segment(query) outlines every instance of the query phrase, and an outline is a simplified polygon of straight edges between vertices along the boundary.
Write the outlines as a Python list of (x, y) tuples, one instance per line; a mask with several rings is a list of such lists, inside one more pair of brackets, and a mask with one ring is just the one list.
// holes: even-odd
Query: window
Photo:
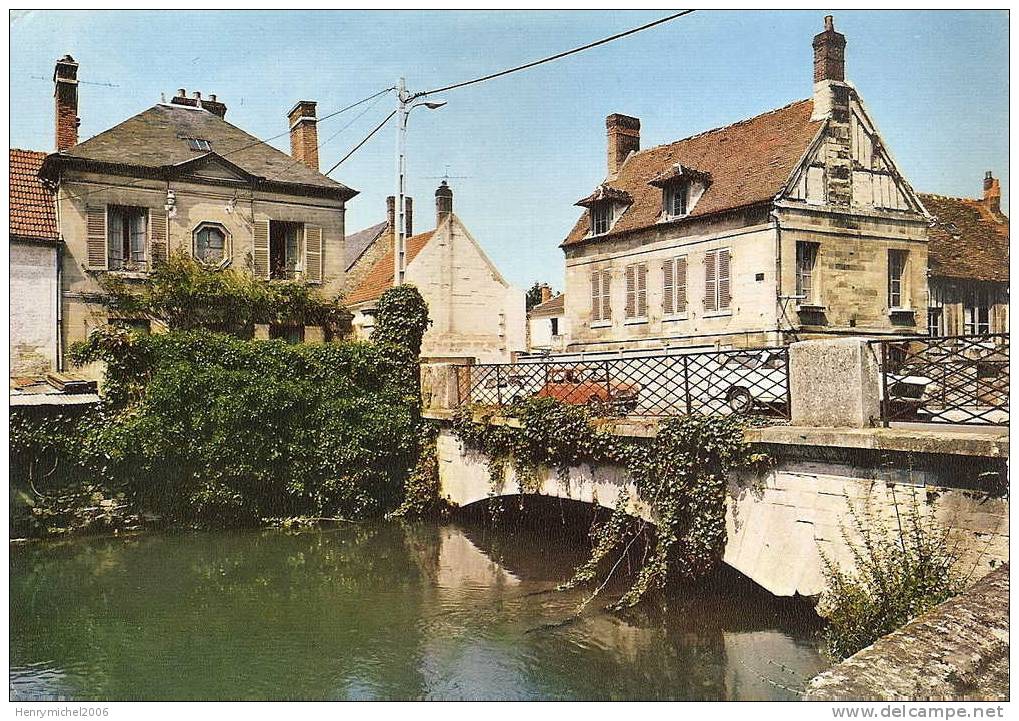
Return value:
[(627, 319), (646, 318), (647, 314), (647, 263), (642, 263), (626, 265), (626, 294), (625, 315)]
[(908, 307), (905, 283), (906, 279), (906, 269), (908, 257), (908, 251), (896, 250), (888, 250), (888, 301), (889, 309), (899, 309)]
[(591, 231), (593, 235), (600, 235), (608, 232), (611, 226), (612, 216), (612, 207), (610, 202), (599, 202), (591, 207)]
[(940, 337), (945, 335), (944, 324), (944, 317), (943, 308), (939, 307), (928, 307), (928, 335), (931, 337)]
[(963, 331), (965, 335), (989, 334), (990, 330), (991, 311), (990, 294), (984, 289), (972, 289), (966, 294), (963, 309)]
[(191, 150), (207, 152), (211, 150), (211, 143), (209, 140), (195, 137), (187, 137), (188, 142)]
[(727, 311), (730, 307), (730, 249), (709, 250), (705, 255), (705, 301), (704, 308), (706, 312)]
[(611, 288), (611, 270), (605, 269), (592, 272), (591, 277), (591, 297), (592, 301), (591, 318), (594, 322), (611, 320), (610, 294)]
[(144, 208), (120, 206), (109, 206), (107, 215), (108, 251), (108, 266), (110, 270), (144, 270), (146, 258), (146, 242), (148, 210)]
[(675, 218), (687, 215), (688, 184), (677, 182), (666, 186), (663, 191), (663, 203), (665, 215), (671, 218)]
[(685, 255), (679, 257), (665, 260), (663, 264), (663, 315), (667, 317), (674, 315), (684, 315), (687, 311), (687, 260)]
[(219, 226), (206, 224), (199, 227), (194, 234), (195, 250), (195, 257), (205, 263), (220, 263), (226, 255), (226, 234), (223, 228)]
[(303, 269), (301, 261), (302, 255), (302, 248), (303, 224), (290, 222), (272, 221), (270, 225), (270, 279), (295, 279)]
[(269, 335), (270, 339), (280, 339), (285, 341), (290, 344), (296, 344), (304, 342), (305, 330), (304, 325), (283, 325), (271, 324), (269, 330)]
[(551, 329), (551, 336), (558, 336), (559, 333), (558, 323), (559, 319), (554, 317), (550, 319)]
[(804, 305), (813, 305), (817, 303), (816, 288), (814, 281), (814, 270), (817, 258), (819, 245), (813, 242), (797, 241), (796, 246), (796, 289), (795, 294), (801, 298), (800, 303)]

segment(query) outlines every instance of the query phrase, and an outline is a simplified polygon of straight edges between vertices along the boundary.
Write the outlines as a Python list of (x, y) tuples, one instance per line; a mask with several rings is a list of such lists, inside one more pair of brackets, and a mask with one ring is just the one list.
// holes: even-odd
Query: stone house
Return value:
[[(473, 360), (480, 362), (506, 362), (525, 350), (525, 293), (507, 282), (453, 210), (453, 193), (444, 180), (436, 192), (436, 228), (406, 238), (405, 282), (417, 286), (428, 306), (431, 324), (423, 339), (422, 356), (432, 360), (446, 359)], [(346, 306), (354, 313), (353, 326), (358, 337), (369, 337), (375, 322), (375, 307), (382, 294), (394, 285), (395, 271), (392, 235), (384, 232), (376, 240), (378, 259), (345, 298)], [(387, 225), (394, 227), (391, 217)]]
[[(281, 152), (226, 121), (227, 106), (213, 95), (204, 100), (197, 91), (190, 98), (182, 88), (169, 102), (161, 102), (83, 142), (78, 141), (78, 64), (68, 55), (57, 62), (55, 73), (56, 152), (46, 156), (38, 175), (54, 189), (59, 234), (64, 248), (61, 261), (60, 348), (85, 337), (91, 327), (111, 321), (93, 301), (102, 274), (115, 274), (129, 281), (142, 279), (171, 252), (182, 249), (210, 268), (241, 268), (265, 280), (302, 279), (321, 288), (329, 297), (343, 293), (345, 276), (344, 205), (357, 192), (319, 173), (315, 102), (300, 100), (286, 116), (290, 131), (291, 155)], [(256, 328), (256, 335), (305, 339), (305, 328)], [(120, 319), (145, 330), (150, 325), (145, 319)], [(307, 339), (321, 338), (321, 329), (309, 329)]]
[(569, 334), (569, 323), (565, 313), (565, 295), (561, 293), (555, 296), (551, 295), (551, 289), (546, 285), (541, 287), (542, 293), (541, 302), (534, 306), (527, 314), (528, 326), (528, 353), (546, 353), (564, 350), (568, 342)]
[(33, 376), (58, 369), (59, 349), (58, 319), (59, 309), (59, 277), (61, 245), (57, 225), (55, 199), (50, 188), (37, 175), (47, 154), (11, 148), (9, 154), (10, 205), (9, 214), (10, 304), (10, 371), (12, 377)]
[(605, 182), (576, 204), (585, 210), (562, 244), (566, 262), (566, 316), (570, 325), (569, 351), (618, 351), (671, 347), (744, 347), (781, 344), (792, 340), (826, 335), (914, 333), (925, 328), (927, 301), (927, 216), (921, 201), (897, 167), (858, 91), (845, 80), (845, 39), (828, 16), (823, 31), (814, 37), (813, 96), (758, 116), (657, 147), (640, 150), (640, 120), (616, 113), (607, 117), (608, 159)]
[(957, 198), (921, 193), (921, 199), (934, 220), (929, 230), (929, 301), (927, 331), (930, 336), (949, 336), (1008, 332), (1008, 311), (1009, 275), (1008, 260), (1009, 224), (1000, 207), (1000, 182), (988, 171), (984, 180), (984, 193), (981, 199)]

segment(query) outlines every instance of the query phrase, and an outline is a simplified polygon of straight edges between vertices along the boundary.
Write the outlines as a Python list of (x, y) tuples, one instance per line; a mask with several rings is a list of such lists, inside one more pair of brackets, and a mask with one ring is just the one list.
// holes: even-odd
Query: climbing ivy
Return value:
[[(543, 468), (555, 469), (561, 482), (568, 482), (568, 468), (584, 463), (624, 466), (636, 490), (635, 500), (622, 493), (610, 518), (592, 531), (593, 553), (564, 587), (597, 585), (592, 598), (600, 591), (634, 543), (641, 538), (650, 550), (641, 559), (634, 583), (615, 605), (619, 608), (634, 606), (652, 591), (661, 590), (670, 579), (695, 580), (709, 573), (718, 564), (725, 541), (725, 501), (728, 476), (733, 472), (758, 466), (767, 459), (753, 451), (744, 438), (745, 419), (738, 417), (683, 416), (664, 422), (654, 439), (623, 438), (596, 424), (586, 408), (547, 398), (531, 398), (501, 412), (514, 420), (493, 423), (492, 412), (477, 407), (460, 409), (453, 422), (453, 430), (467, 447), (486, 456), (494, 484), (501, 485), (506, 468), (512, 467), (520, 481), (520, 492), (534, 491)], [(654, 533), (647, 523), (633, 518), (631, 502), (646, 504), (656, 522)]]

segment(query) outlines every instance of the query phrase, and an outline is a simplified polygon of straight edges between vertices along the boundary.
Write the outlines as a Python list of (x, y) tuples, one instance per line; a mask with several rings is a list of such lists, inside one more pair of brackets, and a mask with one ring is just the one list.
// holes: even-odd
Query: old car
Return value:
[(546, 382), (536, 395), (556, 399), (566, 403), (588, 405), (594, 407), (606, 407), (617, 413), (632, 413), (638, 406), (641, 388), (640, 384), (613, 378), (603, 366), (579, 367), (555, 367), (549, 368)]
[(720, 356), (712, 385), (721, 396), (732, 413), (748, 413), (759, 407), (766, 407), (778, 410), (783, 410), (787, 402), (788, 381), (785, 355), (777, 351), (766, 349), (724, 354)]

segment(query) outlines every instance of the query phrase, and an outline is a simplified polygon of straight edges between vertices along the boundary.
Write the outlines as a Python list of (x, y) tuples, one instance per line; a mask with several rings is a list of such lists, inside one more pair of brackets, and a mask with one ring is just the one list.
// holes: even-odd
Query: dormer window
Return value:
[(663, 204), (665, 215), (670, 218), (677, 218), (687, 215), (688, 188), (688, 184), (684, 182), (677, 182), (667, 185), (663, 190)]
[(590, 231), (589, 236), (597, 236), (607, 234), (612, 228), (614, 223), (625, 211), (628, 206), (632, 204), (632, 197), (624, 191), (602, 184), (589, 196), (577, 202), (576, 205), (587, 209), (590, 221)]
[(662, 208), (661, 221), (669, 221), (685, 217), (690, 213), (694, 205), (710, 184), (711, 178), (710, 173), (698, 170), (676, 163), (651, 180), (649, 184), (662, 189)]
[(603, 202), (593, 205), (590, 211), (591, 223), (591, 235), (601, 235), (608, 232), (612, 223), (612, 208), (610, 202)]

